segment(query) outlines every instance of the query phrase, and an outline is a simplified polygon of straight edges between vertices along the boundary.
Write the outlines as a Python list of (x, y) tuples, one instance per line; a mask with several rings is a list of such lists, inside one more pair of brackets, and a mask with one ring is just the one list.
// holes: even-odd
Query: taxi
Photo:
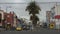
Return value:
[(16, 29), (17, 31), (21, 31), (22, 29), (22, 27), (16, 27)]

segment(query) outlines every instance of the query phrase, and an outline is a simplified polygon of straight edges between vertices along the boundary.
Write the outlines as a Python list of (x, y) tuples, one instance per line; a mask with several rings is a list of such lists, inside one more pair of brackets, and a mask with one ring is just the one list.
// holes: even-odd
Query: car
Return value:
[(31, 27), (27, 25), (23, 25), (22, 29), (23, 27), (23, 30), (29, 30), (30, 28)]
[(16, 30), (16, 27), (10, 27), (12, 28), (9, 30), (14, 31)]
[(7, 30), (3, 28), (0, 28), (0, 32), (5, 31)]
[(47, 23), (43, 23), (43, 28), (47, 28)]
[(26, 30), (26, 25), (22, 25), (23, 30)]
[(16, 30), (19, 31), (23, 30), (22, 27), (16, 27)]
[(26, 30), (30, 30), (30, 26), (28, 24), (26, 27)]

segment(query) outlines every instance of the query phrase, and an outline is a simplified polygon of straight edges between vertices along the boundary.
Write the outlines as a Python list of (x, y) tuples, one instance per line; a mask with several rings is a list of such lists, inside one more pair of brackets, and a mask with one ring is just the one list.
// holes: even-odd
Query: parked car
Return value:
[(30, 30), (30, 26), (28, 25), (24, 25), (22, 26), (23, 30)]
[(30, 25), (27, 25), (26, 28), (26, 30), (30, 30)]
[(9, 30), (14, 31), (16, 30), (16, 27), (10, 27), (12, 28)]
[(20, 24), (18, 24), (16, 28), (17, 31), (19, 31), (23, 30), (22, 25)]
[(5, 31), (7, 30), (3, 28), (0, 28), (0, 32)]
[(47, 28), (47, 23), (43, 23), (43, 28)]
[(18, 31), (22, 31), (23, 30), (22, 27), (16, 27), (17, 32)]

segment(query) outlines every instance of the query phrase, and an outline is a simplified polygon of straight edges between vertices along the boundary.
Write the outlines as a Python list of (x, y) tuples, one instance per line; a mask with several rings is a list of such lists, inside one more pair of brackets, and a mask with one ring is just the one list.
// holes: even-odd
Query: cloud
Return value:
[[(0, 4), (1, 7), (2, 5), (2, 9), (5, 10), (6, 10), (6, 6), (12, 6), (12, 8), (8, 8), (8, 13), (10, 11), (14, 11), (17, 15), (19, 17), (23, 17), (29, 19), (30, 15), (29, 17), (29, 14), (25, 11), (27, 4), (25, 4), (25, 3), (28, 3), (32, 1), (30, 0), (0, 0), (0, 3), (24, 3), (24, 4), (4, 4)], [(41, 20), (45, 20), (46, 18), (46, 14), (45, 13), (46, 11), (51, 9), (52, 6), (53, 8), (54, 4), (50, 3), (52, 4), (46, 3), (44, 4), (39, 4), (42, 10), (40, 13), (42, 15), (39, 15), (39, 17)], [(60, 2), (60, 0), (36, 0), (34, 1), (41, 2)], [(16, 9), (13, 9), (14, 8)]]

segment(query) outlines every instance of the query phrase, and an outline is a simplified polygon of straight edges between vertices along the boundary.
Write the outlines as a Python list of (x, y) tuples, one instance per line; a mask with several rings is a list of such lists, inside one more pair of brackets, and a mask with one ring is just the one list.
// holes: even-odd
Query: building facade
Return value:
[(5, 25), (10, 24), (9, 26), (14, 27), (16, 27), (18, 17), (17, 19), (17, 17), (15, 13), (13, 12), (7, 13), (2, 10), (0, 10), (0, 26), (4, 26), (5, 28)]
[(1, 27), (4, 19), (4, 11), (2, 10), (0, 10), (0, 25)]
[(50, 10), (53, 12), (55, 12), (54, 17), (55, 25), (55, 29), (60, 29), (60, 5), (56, 5)]
[(55, 20), (53, 20), (54, 18), (54, 12), (50, 11), (46, 11), (46, 22), (49, 27), (49, 24)]
[(50, 23), (51, 15), (51, 11), (46, 11), (46, 19), (47, 23)]

